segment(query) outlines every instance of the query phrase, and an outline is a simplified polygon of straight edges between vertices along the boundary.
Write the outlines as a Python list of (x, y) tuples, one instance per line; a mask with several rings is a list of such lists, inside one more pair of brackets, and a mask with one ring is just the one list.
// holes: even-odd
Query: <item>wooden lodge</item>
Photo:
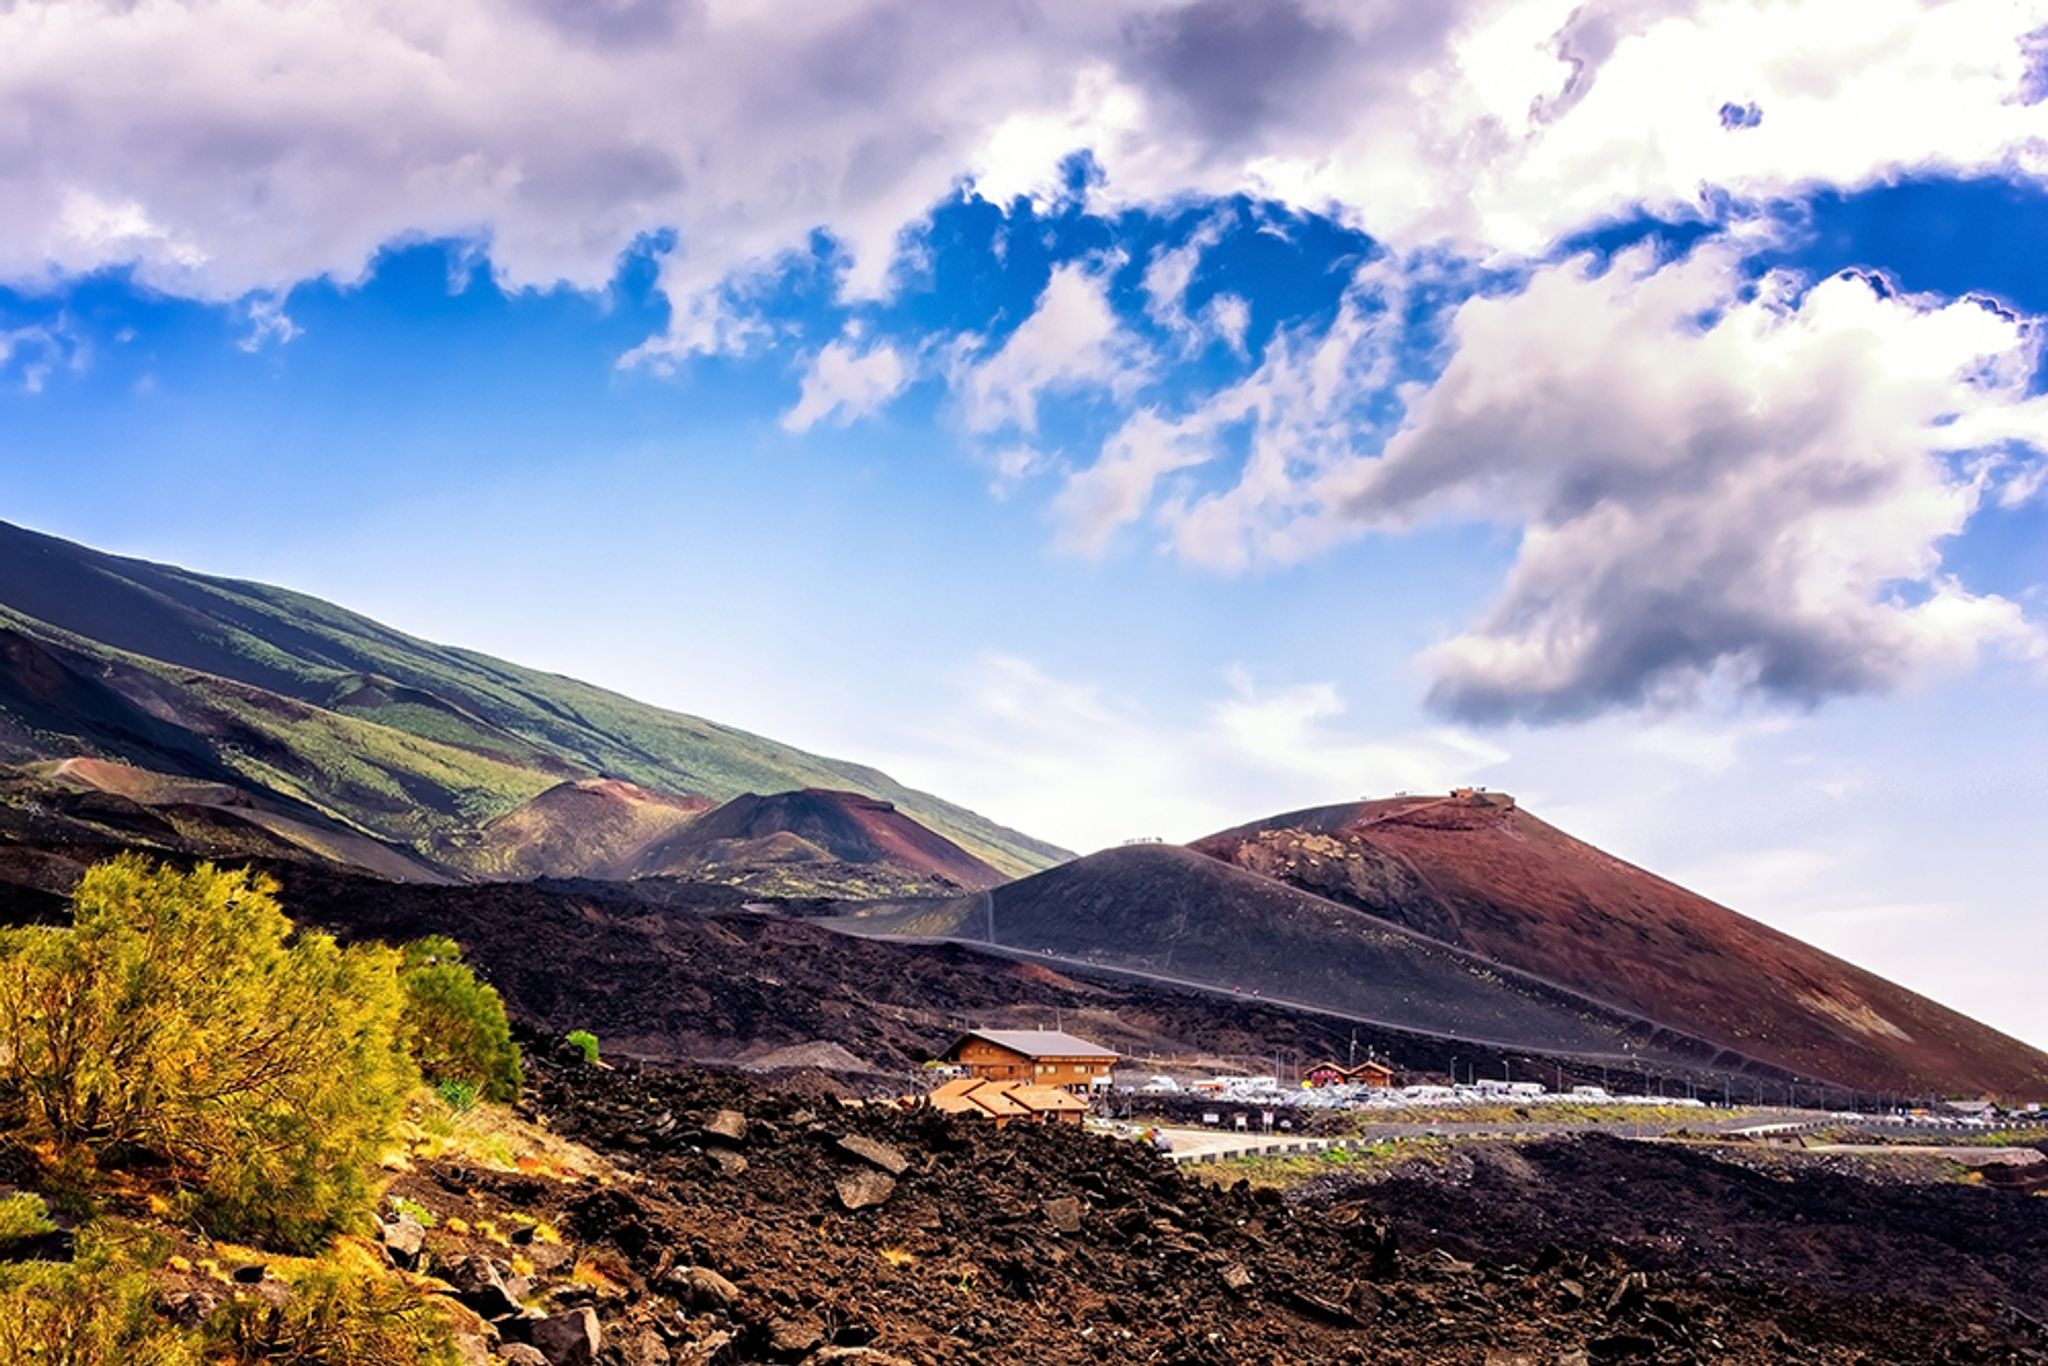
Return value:
[(967, 1032), (947, 1050), (942, 1059), (965, 1066), (971, 1078), (999, 1082), (1021, 1082), (1081, 1094), (1109, 1084), (1111, 1070), (1119, 1056), (1111, 1049), (1057, 1030), (976, 1030)]
[(1394, 1072), (1391, 1067), (1376, 1061), (1366, 1061), (1348, 1067), (1326, 1059), (1306, 1069), (1302, 1074), (1303, 1083), (1311, 1088), (1344, 1084), (1377, 1087), (1391, 1087), (1394, 1083)]

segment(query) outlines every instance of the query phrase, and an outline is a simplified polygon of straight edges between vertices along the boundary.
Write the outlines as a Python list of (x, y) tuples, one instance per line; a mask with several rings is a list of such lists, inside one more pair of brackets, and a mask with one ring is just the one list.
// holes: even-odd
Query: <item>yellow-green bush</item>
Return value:
[(216, 1359), (248, 1364), (275, 1363), (296, 1366), (439, 1366), (456, 1360), (448, 1318), (429, 1298), (399, 1281), (373, 1272), (318, 1264), (291, 1282), (289, 1295), (279, 1305), (251, 1297), (225, 1305), (208, 1325), (207, 1337)]
[(49, 1217), (48, 1207), (40, 1197), (33, 1194), (18, 1193), (0, 1199), (0, 1249), (11, 1243), (53, 1231), (56, 1226)]
[(163, 1239), (135, 1227), (101, 1220), (82, 1233), (75, 1263), (0, 1263), (0, 1366), (331, 1366), (446, 1366), (456, 1360), (450, 1319), (432, 1297), (389, 1274), (324, 1258), (290, 1274), (282, 1299), (243, 1290), (232, 1294), (198, 1322), (174, 1323), (158, 1311), (159, 1286), (152, 1276), (164, 1261)]
[(404, 1048), (397, 953), (374, 945), (342, 948), (324, 933), (294, 933), (266, 877), (202, 865), (186, 873), (128, 854), (90, 869), (75, 892), (73, 925), (0, 932), (0, 1131), (76, 1178), (141, 1157), (193, 1192), (196, 1212), (211, 1231), (294, 1247), (312, 1246), (367, 1208), (370, 1171), (417, 1076)]
[(462, 961), (459, 946), (451, 939), (436, 935), (405, 946), (400, 978), (406, 994), (405, 1024), (410, 1051), (422, 1074), (434, 1084), (472, 1085), (486, 1099), (508, 1103), (517, 1099), (523, 1080), (520, 1051), (512, 1039), (502, 1000), (496, 990), (480, 982)]
[(206, 1359), (197, 1335), (183, 1332), (155, 1314), (155, 1292), (146, 1268), (155, 1256), (151, 1240), (130, 1230), (110, 1236), (90, 1231), (81, 1238), (75, 1263), (0, 1263), (0, 1366), (198, 1366)]

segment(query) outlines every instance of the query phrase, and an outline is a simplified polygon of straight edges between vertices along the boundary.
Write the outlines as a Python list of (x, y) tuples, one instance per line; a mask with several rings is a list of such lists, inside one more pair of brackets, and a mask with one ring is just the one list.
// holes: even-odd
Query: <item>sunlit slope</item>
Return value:
[(1411, 797), (1294, 811), (1207, 837), (1191, 846), (1207, 855), (1390, 922), (1790, 1070), (1868, 1091), (2005, 1095), (2028, 1099), (2048, 1094), (2048, 1056), (1952, 1010), (1593, 847), (1530, 815), (1505, 794), (1476, 793), (1457, 797)]
[[(1065, 853), (861, 765), (820, 756), (700, 718), (666, 711), (578, 681), (409, 636), (329, 603), (291, 591), (106, 554), (0, 523), (0, 627), (26, 643), (16, 676), (0, 682), (0, 757), (22, 760), (98, 755), (182, 775), (274, 784), (357, 827), (414, 844), (481, 826), (567, 779), (602, 776), (627, 779), (654, 792), (722, 801), (741, 794), (813, 787), (848, 789), (886, 800), (1008, 875), (1056, 863)], [(419, 809), (409, 826), (393, 813), (394, 802)]]

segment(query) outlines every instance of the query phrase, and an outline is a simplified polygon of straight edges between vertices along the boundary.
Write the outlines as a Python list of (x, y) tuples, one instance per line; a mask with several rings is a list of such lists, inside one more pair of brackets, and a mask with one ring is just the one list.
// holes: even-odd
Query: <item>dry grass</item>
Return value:
[(509, 1107), (484, 1102), (464, 1110), (456, 1110), (431, 1091), (422, 1087), (410, 1100), (403, 1128), (404, 1151), (391, 1155), (386, 1164), (396, 1170), (408, 1170), (416, 1160), (448, 1160), (501, 1172), (518, 1172), (561, 1182), (588, 1176), (616, 1180), (617, 1174), (606, 1161), (590, 1150), (519, 1118)]

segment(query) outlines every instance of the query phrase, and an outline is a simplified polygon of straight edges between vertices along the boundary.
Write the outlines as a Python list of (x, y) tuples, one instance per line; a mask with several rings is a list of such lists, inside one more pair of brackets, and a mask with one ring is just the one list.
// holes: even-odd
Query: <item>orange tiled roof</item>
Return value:
[(1085, 1111), (1090, 1107), (1069, 1092), (1058, 1088), (1022, 1084), (1009, 1087), (1009, 1095), (1019, 1103), (1034, 1111), (1045, 1112), (1064, 1112)]

